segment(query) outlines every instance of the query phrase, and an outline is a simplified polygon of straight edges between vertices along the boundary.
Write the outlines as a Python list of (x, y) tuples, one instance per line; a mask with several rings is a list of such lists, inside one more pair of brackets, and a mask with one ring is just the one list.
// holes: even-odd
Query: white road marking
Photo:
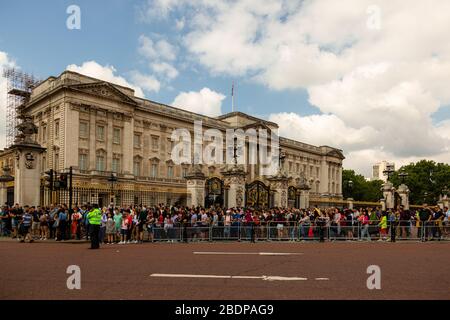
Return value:
[(202, 255), (252, 255), (271, 256), (280, 256), (297, 255), (301, 255), (304, 253), (287, 253), (269, 252), (193, 252), (193, 254)]
[(315, 278), (315, 280), (320, 281), (325, 281), (330, 279), (328, 278)]
[[(244, 276), (222, 275), (205, 275), (183, 274), (162, 274), (156, 273), (149, 276), (152, 277), (162, 277), (185, 278), (207, 278), (230, 279), (258, 279), (266, 281), (305, 281), (309, 278), (299, 277), (294, 277), (272, 276)], [(327, 278), (315, 278), (318, 279), (329, 279)]]
[(303, 281), (307, 280), (307, 278), (299, 277), (291, 277), (273, 276), (263, 276), (263, 280), (272, 281)]
[(157, 274), (152, 274), (149, 276), (154, 277), (166, 277), (185, 278), (229, 278), (227, 279), (232, 278), (232, 276), (222, 275), (204, 275), (184, 274), (161, 274), (155, 273)]

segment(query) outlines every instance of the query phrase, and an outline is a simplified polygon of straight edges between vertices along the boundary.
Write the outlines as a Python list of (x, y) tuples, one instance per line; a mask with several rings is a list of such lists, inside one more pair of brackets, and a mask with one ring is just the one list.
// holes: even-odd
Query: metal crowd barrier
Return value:
[[(366, 225), (362, 225), (359, 221), (355, 221), (350, 226), (348, 221), (338, 226), (330, 222), (324, 226), (318, 226), (313, 223), (306, 223), (278, 221), (263, 222), (258, 224), (241, 222), (234, 222), (230, 225), (209, 225), (200, 224), (193, 226), (183, 226), (177, 223), (172, 227), (152, 227), (153, 241), (184, 241), (188, 242), (211, 241), (301, 241), (318, 241), (322, 238), (327, 241), (362, 241), (391, 240), (391, 228), (395, 228), (396, 241), (404, 241), (411, 240), (415, 241), (426, 240), (450, 240), (450, 223), (444, 222), (437, 224), (433, 221), (429, 222), (407, 221), (396, 221), (393, 225), (388, 221), (385, 235), (380, 234), (379, 220), (372, 220)], [(146, 227), (145, 239), (150, 238)]]

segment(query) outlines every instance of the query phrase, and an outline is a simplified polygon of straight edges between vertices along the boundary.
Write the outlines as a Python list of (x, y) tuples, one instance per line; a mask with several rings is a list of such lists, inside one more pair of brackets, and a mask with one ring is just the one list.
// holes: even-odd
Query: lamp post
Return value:
[(399, 176), (401, 180), (401, 181), (403, 185), (405, 181), (408, 176), (408, 172), (407, 174), (404, 169), (402, 169), (400, 174), (399, 175)]
[(118, 179), (117, 180), (117, 176), (115, 172), (111, 172), (111, 174), (108, 178), (108, 180), (111, 184), (111, 202), (114, 208), (115, 197), (114, 190), (114, 183), (116, 183)]
[(388, 182), (390, 178), (393, 174), (395, 171), (393, 167), (389, 165), (388, 165), (384, 171), (383, 170), (383, 175), (387, 176), (387, 181), (385, 182)]

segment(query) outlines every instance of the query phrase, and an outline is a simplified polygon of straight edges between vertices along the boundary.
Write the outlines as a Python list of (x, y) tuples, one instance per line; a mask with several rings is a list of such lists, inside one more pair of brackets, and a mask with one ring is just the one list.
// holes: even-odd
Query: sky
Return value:
[[(450, 163), (450, 44), (448, 33), (450, 29), (450, 1), (392, 0), (233, 0), (107, 0), (83, 1), (79, 0), (7, 1), (0, 1), (0, 71), (9, 66), (14, 66), (41, 79), (58, 75), (67, 69), (133, 88), (138, 96), (211, 116), (217, 116), (231, 111), (231, 87), (234, 82), (234, 102), (236, 110), (279, 123), (279, 135), (316, 145), (328, 145), (344, 150), (344, 167), (370, 177), (372, 164), (384, 160), (394, 161), (398, 167), (423, 158)], [(5, 123), (6, 81), (0, 75), (0, 123)], [(5, 143), (3, 124), (0, 131), (0, 149)]]

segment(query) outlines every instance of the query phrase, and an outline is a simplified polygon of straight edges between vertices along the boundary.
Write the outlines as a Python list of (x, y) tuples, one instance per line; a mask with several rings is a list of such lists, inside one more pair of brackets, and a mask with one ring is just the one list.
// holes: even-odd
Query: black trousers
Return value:
[(99, 247), (99, 237), (100, 225), (95, 225), (91, 224), (89, 229), (90, 233), (91, 243), (91, 249), (98, 249)]
[(322, 226), (320, 226), (319, 229), (319, 240), (320, 242), (324, 242), (325, 230), (323, 229), (326, 229)]
[(391, 242), (395, 242), (396, 240), (396, 225), (392, 223), (391, 224), (390, 228), (391, 234)]

